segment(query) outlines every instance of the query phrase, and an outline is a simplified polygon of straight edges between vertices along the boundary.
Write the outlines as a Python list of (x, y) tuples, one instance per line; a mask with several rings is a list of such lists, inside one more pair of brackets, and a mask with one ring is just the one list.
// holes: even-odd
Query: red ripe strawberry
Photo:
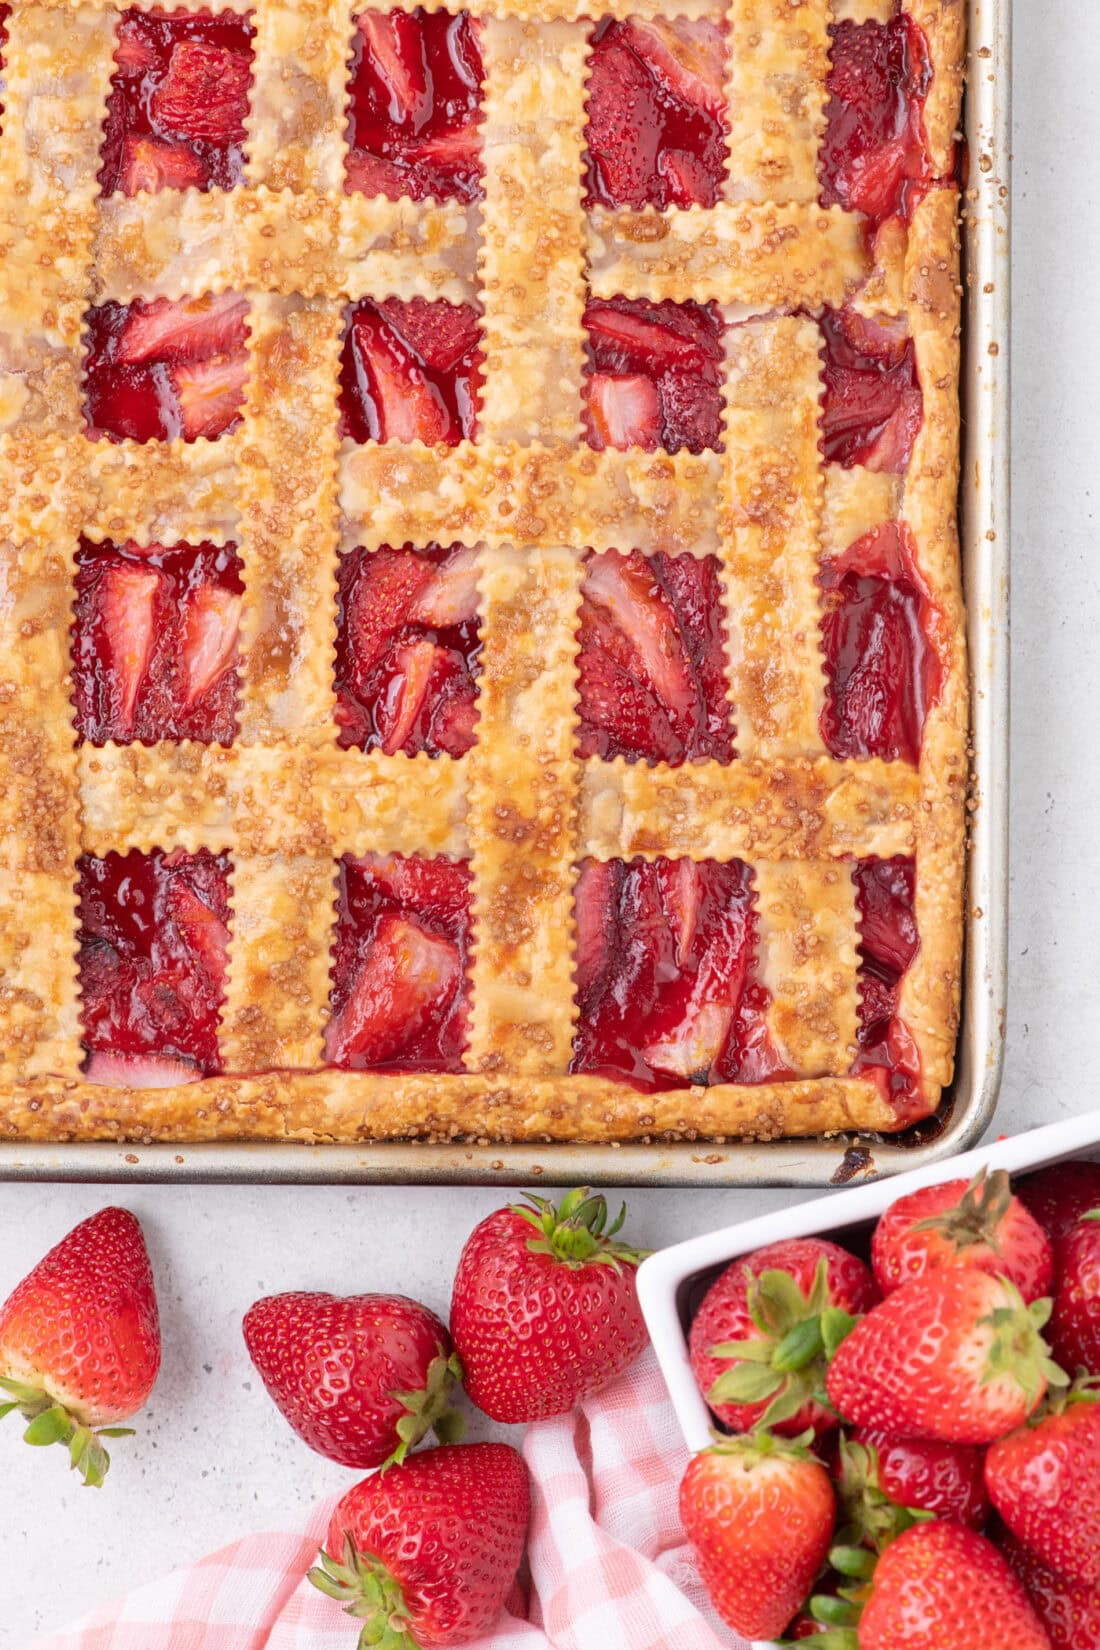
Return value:
[(960, 1523), (977, 1530), (986, 1524), (990, 1511), (985, 1489), (982, 1452), (975, 1448), (934, 1440), (895, 1440), (877, 1431), (863, 1430), (841, 1443), (838, 1487), (851, 1537), (882, 1550), (923, 1514)]
[(1050, 1336), (1056, 1357), (1071, 1373), (1081, 1370), (1100, 1376), (1100, 1209), (1081, 1221), (1057, 1243), (1058, 1279), (1050, 1328)]
[(249, 1354), (278, 1409), (303, 1440), (317, 1452), (350, 1467), (371, 1468), (401, 1459), (432, 1430), (447, 1443), (461, 1436), (462, 1418), (449, 1407), (451, 1387), (461, 1374), (446, 1327), (430, 1310), (405, 1296), (370, 1294), (339, 1298), (326, 1293), (292, 1292), (260, 1299), (246, 1313), (242, 1328)]
[(1015, 1187), (1016, 1194), (1052, 1239), (1056, 1240), (1067, 1233), (1089, 1212), (1100, 1207), (1100, 1163), (1075, 1161), (1050, 1166), (1020, 1180)]
[(895, 1201), (880, 1218), (872, 1239), (872, 1262), (877, 1283), (885, 1295), (902, 1283), (944, 1266), (971, 1266), (1011, 1280), (1028, 1303), (1049, 1294), (1053, 1281), (1054, 1261), (1051, 1243), (1043, 1229), (1011, 1191), (1008, 1174), (1001, 1169), (988, 1176), (984, 1167), (970, 1183), (956, 1180), (918, 1190)]
[(1100, 1390), (1083, 1383), (1053, 1405), (1047, 1413), (992, 1445), (986, 1458), (985, 1475), (990, 1497), (1003, 1522), (1047, 1567), (1068, 1580), (1095, 1587), (1100, 1580)]
[(929, 1273), (897, 1288), (856, 1326), (843, 1342), (829, 1368), (825, 1387), (830, 1401), (845, 1421), (900, 1437), (921, 1437), (974, 1445), (987, 1445), (1023, 1423), (1041, 1402), (1048, 1384), (1065, 1384), (1065, 1376), (1052, 1362), (1041, 1332), (1050, 1312), (1049, 1300), (1026, 1305), (1013, 1284), (972, 1268), (950, 1268)]
[(64, 1443), (87, 1485), (102, 1484), (110, 1459), (100, 1439), (128, 1434), (132, 1429), (108, 1425), (130, 1417), (146, 1403), (160, 1366), (159, 1322), (152, 1274), (140, 1224), (130, 1212), (109, 1206), (79, 1224), (34, 1267), (0, 1308), (0, 1387), (12, 1400), (0, 1406), (0, 1417), (17, 1410), (30, 1422), (23, 1437), (31, 1444)]
[(762, 1425), (791, 1436), (811, 1426), (820, 1433), (836, 1426), (836, 1418), (819, 1400), (825, 1379), (827, 1335), (851, 1328), (851, 1317), (868, 1311), (878, 1296), (865, 1264), (837, 1245), (820, 1239), (798, 1239), (773, 1243), (731, 1264), (708, 1290), (690, 1331), (690, 1358), (699, 1388), (722, 1424), (740, 1433)]
[(888, 1546), (877, 1561), (863, 1549), (834, 1548), (829, 1561), (864, 1585), (842, 1589), (841, 1599), (815, 1598), (814, 1609), (826, 1621), (838, 1624), (817, 1639), (821, 1650), (1051, 1650), (1051, 1643), (1022, 1586), (1000, 1551), (982, 1535), (950, 1522), (931, 1522), (913, 1527)]
[(999, 1543), (1012, 1568), (1025, 1587), (1034, 1609), (1046, 1628), (1054, 1650), (1100, 1650), (1100, 1587), (1088, 1587), (1061, 1579), (1048, 1570), (1037, 1557), (1007, 1532), (1002, 1532)]
[(608, 1229), (606, 1199), (584, 1187), (568, 1192), (560, 1205), (529, 1195), (529, 1207), (514, 1204), (487, 1217), (470, 1234), (459, 1261), (452, 1298), (451, 1327), (469, 1398), (494, 1420), (524, 1423), (565, 1412), (621, 1374), (640, 1352), (648, 1339), (637, 1298), (636, 1268), (645, 1253), (614, 1239), (625, 1218), (625, 1206)]
[(728, 1625), (748, 1639), (770, 1639), (782, 1632), (803, 1604), (827, 1554), (835, 1523), (835, 1497), (826, 1471), (805, 1446), (805, 1440), (789, 1443), (764, 1432), (748, 1437), (723, 1440), (691, 1459), (680, 1486), (680, 1518), (696, 1553), (701, 1576), (717, 1612)]
[(308, 1573), (311, 1582), (363, 1623), (359, 1644), (389, 1650), (427, 1650), (464, 1644), (489, 1631), (499, 1616), (522, 1556), (529, 1511), (527, 1471), (520, 1454), (504, 1443), (447, 1446), (427, 1451), (355, 1485), (335, 1508), (319, 1566)]

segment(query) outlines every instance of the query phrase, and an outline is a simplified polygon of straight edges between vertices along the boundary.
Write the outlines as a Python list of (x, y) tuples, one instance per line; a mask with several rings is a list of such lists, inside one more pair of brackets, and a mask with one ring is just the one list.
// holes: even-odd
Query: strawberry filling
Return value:
[[(0, 75), (2, 75), (5, 64), (5, 60), (3, 48), (6, 44), (8, 36), (8, 20), (11, 8), (9, 4), (0, 4)], [(0, 97), (0, 118), (3, 113), (3, 101)], [(0, 79), (0, 93), (3, 89), (3, 83)]]
[(716, 305), (666, 300), (654, 302), (616, 297), (589, 300), (583, 319), (586, 335), (585, 421), (589, 445), (599, 450), (609, 447), (700, 451), (720, 447), (722, 324)]
[(900, 856), (892, 859), (863, 859), (853, 866), (861, 938), (858, 947), (860, 997), (857, 1036), (859, 1051), (852, 1071), (874, 1076), (884, 1096), (903, 1120), (914, 1120), (926, 1114), (920, 1087), (921, 1068), (918, 1046), (898, 1012), (901, 981), (921, 948), (914, 910), (916, 871), (914, 859)]
[(472, 305), (418, 299), (361, 300), (348, 310), (340, 374), (340, 434), (356, 441), (394, 441), (452, 445), (475, 436), (481, 361), (479, 315)]
[(162, 1086), (165, 1070), (175, 1070), (177, 1082), (221, 1071), (217, 1032), (227, 964), (229, 905), (229, 855), (154, 849), (149, 852), (109, 853), (104, 859), (85, 854), (77, 861), (79, 908), (78, 959), (85, 1047), (90, 1051), (89, 1072), (98, 1079), (145, 1087), (143, 1072), (153, 1058), (150, 1086)]
[(366, 11), (357, 18), (352, 50), (346, 190), (373, 196), (449, 199), (470, 202), (481, 196), (481, 166), (478, 128), (483, 71), (477, 22), (464, 12), (416, 10)]
[(231, 293), (176, 300), (160, 299), (122, 304), (110, 301), (87, 312), (85, 320), (89, 344), (85, 367), (85, 412), (90, 436), (140, 441), (214, 439), (239, 424), (247, 371), (247, 299)]
[(335, 680), (340, 745), (394, 753), (462, 756), (474, 743), (477, 716), (476, 701), (480, 640), (477, 613), (477, 562), (472, 549), (431, 545), (424, 550), (383, 548), (373, 553), (358, 549), (340, 559)]
[(733, 753), (729, 702), (727, 697), (721, 598), (716, 558), (659, 554), (647, 558), (635, 550), (629, 555), (589, 553), (580, 614), (579, 693), (580, 734), (579, 754), (584, 757), (645, 759), (651, 762), (730, 761)]
[(104, 194), (119, 192), (128, 195), (165, 188), (229, 189), (243, 180), (245, 127), (250, 89), (253, 30), (245, 18), (232, 13), (146, 12), (132, 8), (120, 17), (99, 178)]
[(823, 203), (865, 213), (874, 229), (895, 215), (908, 224), (912, 211), (934, 180), (923, 125), (923, 108), (932, 73), (927, 43), (921, 29), (903, 12), (888, 21), (842, 22), (832, 28), (832, 61), (827, 83), (829, 98), (820, 164)]
[(750, 869), (744, 863), (659, 859), (653, 862), (584, 860), (576, 885), (576, 992), (580, 1015), (570, 1069), (627, 1081), (642, 1090), (726, 1081), (757, 1082), (784, 1074), (765, 1021), (769, 995), (754, 973), (757, 922)]
[(185, 545), (94, 544), (82, 537), (78, 554), (73, 639), (73, 695), (78, 736), (94, 743), (184, 739), (229, 745), (235, 734), (237, 640), (243, 593), (240, 561), (233, 546)]
[(723, 30), (711, 20), (669, 19), (603, 19), (593, 34), (587, 97), (586, 204), (629, 208), (713, 206), (718, 198), (727, 161), (724, 84), (726, 45)]
[(936, 642), (937, 612), (916, 569), (916, 547), (907, 524), (888, 523), (861, 537), (843, 555), (823, 561), (818, 579), (823, 593), (822, 642), (828, 675), (820, 725), (823, 742), (832, 755), (840, 759), (873, 757), (919, 763), (926, 716), (942, 690), (945, 665)]
[(325, 1034), (325, 1058), (331, 1064), (351, 1069), (462, 1072), (469, 994), (466, 970), (470, 923), (470, 872), (466, 861), (368, 854), (360, 859), (344, 856), (339, 865), (337, 922), (332, 979), (331, 1015)]
[(917, 372), (913, 342), (902, 323), (864, 317), (849, 309), (825, 311), (819, 320), (825, 343), (823, 370), (824, 388), (821, 416), (821, 449), (826, 460), (846, 467), (863, 466), (879, 473), (904, 474), (908, 469), (915, 439), (923, 421), (923, 398)]

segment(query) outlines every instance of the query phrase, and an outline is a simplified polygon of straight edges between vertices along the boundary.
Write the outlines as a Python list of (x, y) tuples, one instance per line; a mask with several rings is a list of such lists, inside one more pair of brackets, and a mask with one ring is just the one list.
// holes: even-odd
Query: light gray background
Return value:
[[(1094, 523), (1100, 400), (1100, 98), (1100, 40), (1095, 0), (1016, 0), (1015, 181), (1012, 902), (1008, 1060), (997, 1130), (1012, 1132), (1096, 1104), (1093, 1078), (1099, 1050), (1097, 869), (1100, 865), (1100, 553)], [(307, 1450), (278, 1419), (254, 1378), (239, 1333), (240, 1316), (256, 1295), (287, 1287), (401, 1288), (445, 1313), (456, 1254), (473, 1223), (503, 1199), (502, 1191), (152, 1188), (127, 1190), (125, 1201), (143, 1220), (159, 1275), (165, 1370), (135, 1439), (119, 1441), (109, 1483), (101, 1493), (78, 1489), (60, 1450), (39, 1453), (21, 1446), (14, 1422), (0, 1425), (0, 1650), (22, 1650), (31, 1637), (144, 1578), (298, 1512), (351, 1477)], [(0, 1185), (0, 1296), (74, 1223), (111, 1199), (108, 1188)], [(799, 1194), (649, 1191), (632, 1195), (630, 1231), (655, 1246), (791, 1201)]]

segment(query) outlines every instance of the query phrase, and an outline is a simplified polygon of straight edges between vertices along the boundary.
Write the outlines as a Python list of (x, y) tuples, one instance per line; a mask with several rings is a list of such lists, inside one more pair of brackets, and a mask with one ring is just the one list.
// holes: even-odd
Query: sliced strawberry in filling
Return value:
[(161, 1086), (176, 1065), (180, 1082), (221, 1071), (217, 1033), (229, 944), (228, 855), (156, 850), (97, 858), (86, 854), (78, 862), (79, 921), (78, 956), (85, 1047), (90, 1051), (90, 1072), (95, 1081), (121, 1081), (127, 1086)]
[(428, 12), (421, 8), (410, 11), (366, 11), (357, 18), (353, 46), (348, 133), (347, 190), (418, 200), (430, 197), (471, 202), (481, 195), (481, 165), (478, 129), (483, 71), (477, 22), (467, 13)]
[(715, 305), (615, 298), (590, 300), (584, 314), (587, 359), (585, 419), (589, 444), (595, 448), (662, 447), (673, 453), (683, 447), (695, 452), (720, 446), (722, 321)]
[[(0, 4), (0, 74), (2, 74), (5, 64), (5, 58), (3, 49), (7, 41), (8, 31), (7, 25), (11, 7), (7, 4)], [(3, 113), (3, 100), (0, 96), (0, 118)], [(2, 82), (0, 82), (0, 91), (2, 91)]]
[(136, 300), (127, 306), (111, 301), (88, 311), (85, 319), (89, 342), (85, 366), (85, 410), (89, 435), (116, 440), (215, 439), (238, 424), (247, 374), (247, 301), (234, 293), (179, 300)]
[(643, 758), (652, 762), (729, 761), (732, 755), (732, 733), (726, 688), (720, 589), (715, 558), (609, 553), (588, 556), (579, 625), (579, 753), (584, 756)]
[(464, 547), (414, 549), (408, 546), (398, 550), (386, 546), (371, 554), (359, 549), (343, 557), (340, 564), (335, 679), (340, 744), (394, 753), (461, 756), (475, 742), (480, 643), (477, 615), (476, 557)]
[(902, 1121), (914, 1121), (928, 1113), (921, 1089), (921, 1062), (915, 1039), (897, 1012), (902, 979), (920, 951), (920, 941), (915, 918), (916, 869), (914, 859), (900, 856), (892, 859), (863, 859), (852, 866), (860, 925), (858, 1056), (853, 1071), (874, 1076), (884, 1096)]
[(888, 523), (863, 536), (841, 555), (824, 561), (818, 578), (823, 594), (822, 640), (828, 680), (820, 724), (823, 743), (839, 759), (874, 757), (919, 763), (926, 717), (941, 692), (945, 674), (943, 625), (916, 567), (916, 545), (906, 524)]
[(252, 30), (246, 18), (232, 13), (155, 13), (132, 9), (122, 14), (118, 27), (114, 73), (105, 126), (99, 182), (105, 194), (119, 191), (128, 195), (165, 188), (229, 189), (243, 180), (245, 129), (252, 73)]
[(586, 154), (587, 204), (620, 207), (715, 205), (727, 162), (724, 84), (726, 45), (724, 32), (711, 20), (679, 18), (603, 20), (593, 33), (587, 100)]
[(367, 440), (456, 444), (475, 435), (478, 390), (480, 383), (480, 330), (477, 311), (470, 305), (452, 305), (445, 301), (363, 300), (349, 310), (341, 367), (340, 409), (342, 434), (360, 443)]
[(325, 1035), (326, 1061), (346, 1068), (461, 1072), (468, 1004), (466, 971), (469, 930), (469, 871), (466, 863), (368, 855), (361, 859), (346, 857), (340, 862), (338, 911), (330, 1018)]
[(242, 594), (241, 565), (233, 547), (95, 544), (82, 538), (78, 554), (73, 640), (73, 695), (78, 735), (89, 742), (178, 739), (230, 744), (235, 733), (237, 685), (235, 669)]
[(727, 1081), (761, 1081), (784, 1074), (765, 1022), (769, 996), (755, 976), (756, 919), (751, 871), (741, 862), (693, 864), (661, 859), (651, 862), (583, 862), (576, 885), (576, 989), (580, 1015), (571, 1070), (617, 1077), (645, 1090)]
[(848, 468), (858, 465), (880, 472), (903, 475), (908, 468), (915, 440), (923, 421), (923, 398), (917, 371), (914, 346), (903, 322), (863, 317), (851, 309), (823, 311), (820, 323), (825, 342), (823, 374), (824, 388), (821, 419), (822, 451), (826, 460)]
[(926, 37), (904, 11), (888, 21), (842, 22), (832, 28), (832, 61), (827, 83), (829, 98), (820, 164), (823, 203), (865, 213), (874, 228), (895, 215), (907, 223), (914, 205), (934, 178), (923, 126), (924, 103), (932, 75)]

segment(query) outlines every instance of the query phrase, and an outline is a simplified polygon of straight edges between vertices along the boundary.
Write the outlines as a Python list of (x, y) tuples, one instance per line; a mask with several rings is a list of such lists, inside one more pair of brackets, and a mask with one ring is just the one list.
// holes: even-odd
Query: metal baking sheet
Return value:
[(956, 1077), (937, 1117), (898, 1137), (861, 1136), (711, 1147), (704, 1143), (613, 1145), (481, 1146), (400, 1142), (313, 1146), (286, 1142), (194, 1145), (0, 1144), (0, 1179), (139, 1180), (238, 1182), (580, 1183), (686, 1186), (815, 1186), (843, 1184), (945, 1158), (977, 1142), (994, 1114), (1003, 1058), (1007, 955), (1009, 432), (1010, 0), (969, 0), (968, 78), (963, 120), (970, 162), (964, 222), (965, 333), (962, 381), (963, 443), (960, 509), (971, 672), (973, 805), (970, 836), (963, 1008)]

